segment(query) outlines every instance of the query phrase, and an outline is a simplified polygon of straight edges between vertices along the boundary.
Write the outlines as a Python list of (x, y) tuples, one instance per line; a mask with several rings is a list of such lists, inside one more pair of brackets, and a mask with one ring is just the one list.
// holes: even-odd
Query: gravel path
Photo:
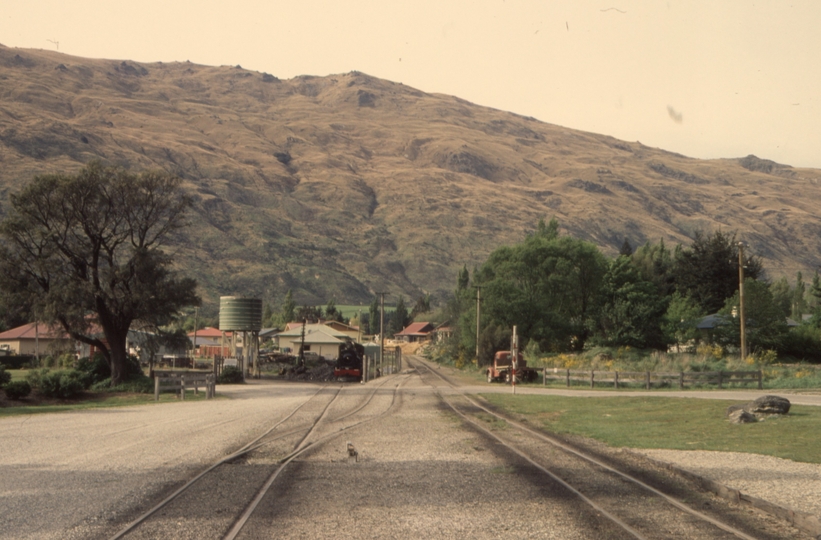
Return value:
[(764, 500), (783, 507), (821, 517), (821, 465), (796, 462), (775, 457), (744, 453), (708, 451), (691, 451), (634, 449), (632, 451), (672, 465), (740, 491), (745, 494)]
[[(360, 451), (360, 462), (349, 462), (342, 443), (320, 448), (288, 470), (288, 480), (277, 488), (284, 497), (267, 509), (269, 519), (285, 517), (279, 532), (283, 537), (306, 538), (331, 535), (340, 538), (382, 537), (563, 538), (601, 537), (600, 522), (576, 501), (564, 499), (528, 477), (528, 472), (512, 466), (482, 437), (441, 412), (431, 391), (417, 381), (403, 391), (401, 414), (347, 437)], [(123, 520), (191, 475), (246, 443), (318, 390), (319, 384), (254, 382), (249, 385), (218, 388), (227, 399), (0, 418), (0, 539), (43, 539), (106, 538), (124, 524)], [(774, 503), (821, 516), (821, 467), (761, 456), (717, 453), (641, 450), (650, 457), (667, 462)], [(361, 517), (376, 515), (382, 528), (360, 530)], [(296, 485), (312, 478), (321, 488), (311, 493), (295, 489)], [(372, 487), (354, 494), (347, 488), (361, 481)], [(522, 500), (516, 508), (499, 502)], [(344, 511), (322, 512), (333, 507)]]
[(218, 393), (234, 398), (192, 402), (162, 404), (0, 418), (0, 538), (14, 540), (91, 538), (101, 530), (109, 530), (111, 520), (176, 485), (193, 471), (230, 453), (259, 433), (318, 389), (317, 385), (289, 383), (285, 392), (282, 386), (272, 385), (221, 386)]

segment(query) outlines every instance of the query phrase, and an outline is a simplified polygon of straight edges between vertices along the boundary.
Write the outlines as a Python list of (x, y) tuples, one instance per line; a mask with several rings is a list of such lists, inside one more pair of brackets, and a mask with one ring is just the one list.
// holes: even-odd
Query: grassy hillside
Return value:
[(360, 73), (278, 80), (275, 76), (234, 67), (207, 67), (186, 62), (142, 64), (130, 61), (84, 59), (47, 51), (0, 47), (0, 202), (36, 174), (55, 171), (74, 172), (92, 158), (137, 169), (161, 168), (181, 176), (196, 201), (188, 234), (175, 245), (178, 264), (200, 281), (206, 301), (214, 305), (219, 295), (248, 293), (278, 304), (288, 289), (293, 289), (297, 304), (368, 303), (378, 290), (412, 299), (425, 291), (441, 298), (454, 288), (457, 270), (481, 263), (496, 246), (521, 240), (543, 218), (557, 217), (565, 232), (593, 242), (614, 255), (626, 237), (635, 246), (647, 241), (688, 242), (696, 229), (738, 231), (773, 276), (813, 271), (821, 262), (821, 170), (791, 168), (752, 156), (742, 159), (698, 160), (602, 135), (586, 133), (479, 106), (452, 96), (430, 94)]

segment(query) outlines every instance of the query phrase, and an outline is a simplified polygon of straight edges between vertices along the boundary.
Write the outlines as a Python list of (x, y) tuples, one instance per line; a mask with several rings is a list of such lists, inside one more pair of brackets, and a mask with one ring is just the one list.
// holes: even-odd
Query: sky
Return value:
[(752, 154), (792, 166), (821, 168), (821, 2), (816, 0), (776, 1), (744, 0), (233, 0), (146, 0), (123, 2), (108, 0), (0, 0), (0, 43), (9, 47), (48, 49), (82, 57), (151, 62), (189, 61), (206, 65), (238, 65), (285, 79), (300, 75), (325, 75), (358, 71), (430, 92), (454, 95), (471, 102), (571, 128), (608, 135), (698, 158), (735, 158)]

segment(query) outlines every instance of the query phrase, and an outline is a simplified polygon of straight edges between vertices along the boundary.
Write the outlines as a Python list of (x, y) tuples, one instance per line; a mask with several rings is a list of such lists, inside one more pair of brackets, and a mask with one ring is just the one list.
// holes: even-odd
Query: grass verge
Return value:
[[(0, 408), (0, 418), (10, 416), (45, 413), (49, 413), (141, 405), (147, 405), (157, 403), (179, 402), (176, 394), (171, 392), (161, 393), (159, 402), (155, 402), (153, 393), (149, 394), (139, 393), (126, 393), (94, 392), (85, 394), (77, 400), (65, 400), (29, 398), (14, 402), (7, 400), (2, 401)], [(205, 400), (205, 392), (201, 390), (198, 395), (189, 389), (186, 393), (185, 402)]]
[(821, 463), (821, 407), (793, 406), (788, 415), (750, 424), (730, 424), (724, 415), (727, 406), (743, 402), (733, 401), (653, 397), (609, 397), (605, 398), (492, 394), (482, 394), (487, 401), (513, 415), (525, 418), (527, 422), (553, 432), (580, 435), (592, 438), (614, 447), (690, 450), (704, 450), (753, 453), (811, 463)]

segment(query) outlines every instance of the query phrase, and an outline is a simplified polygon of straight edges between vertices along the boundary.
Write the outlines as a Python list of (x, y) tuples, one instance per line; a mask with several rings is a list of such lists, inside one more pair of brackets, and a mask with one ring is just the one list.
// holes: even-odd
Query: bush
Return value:
[(3, 389), (8, 399), (15, 400), (19, 400), (29, 395), (31, 391), (31, 387), (28, 382), (20, 380), (21, 381), (16, 381), (10, 382), (3, 387)]
[(111, 373), (110, 367), (104, 356), (101, 354), (96, 354), (93, 358), (85, 357), (80, 358), (76, 363), (76, 369), (81, 372), (86, 373), (92, 378), (92, 385), (104, 380), (110, 379)]
[(0, 387), (2, 387), (9, 383), (11, 380), (11, 374), (7, 373), (4, 366), (0, 365)]
[(232, 366), (225, 366), (222, 371), (216, 382), (219, 384), (238, 384), (244, 382), (242, 371), (238, 367)]
[(153, 393), (154, 389), (154, 384), (152, 379), (144, 375), (134, 378), (115, 387), (111, 387), (111, 379), (107, 378), (95, 383), (91, 386), (91, 390), (97, 392), (121, 392), (144, 393)]
[(0, 356), (0, 364), (4, 366), (8, 369), (17, 369), (33, 367), (35, 357), (32, 355), (11, 355), (9, 356)]
[(41, 375), (39, 381), (39, 392), (45, 396), (50, 397), (66, 399), (70, 399), (78, 397), (86, 388), (86, 383), (90, 383), (90, 379), (84, 374), (75, 370), (59, 371), (47, 371)]

